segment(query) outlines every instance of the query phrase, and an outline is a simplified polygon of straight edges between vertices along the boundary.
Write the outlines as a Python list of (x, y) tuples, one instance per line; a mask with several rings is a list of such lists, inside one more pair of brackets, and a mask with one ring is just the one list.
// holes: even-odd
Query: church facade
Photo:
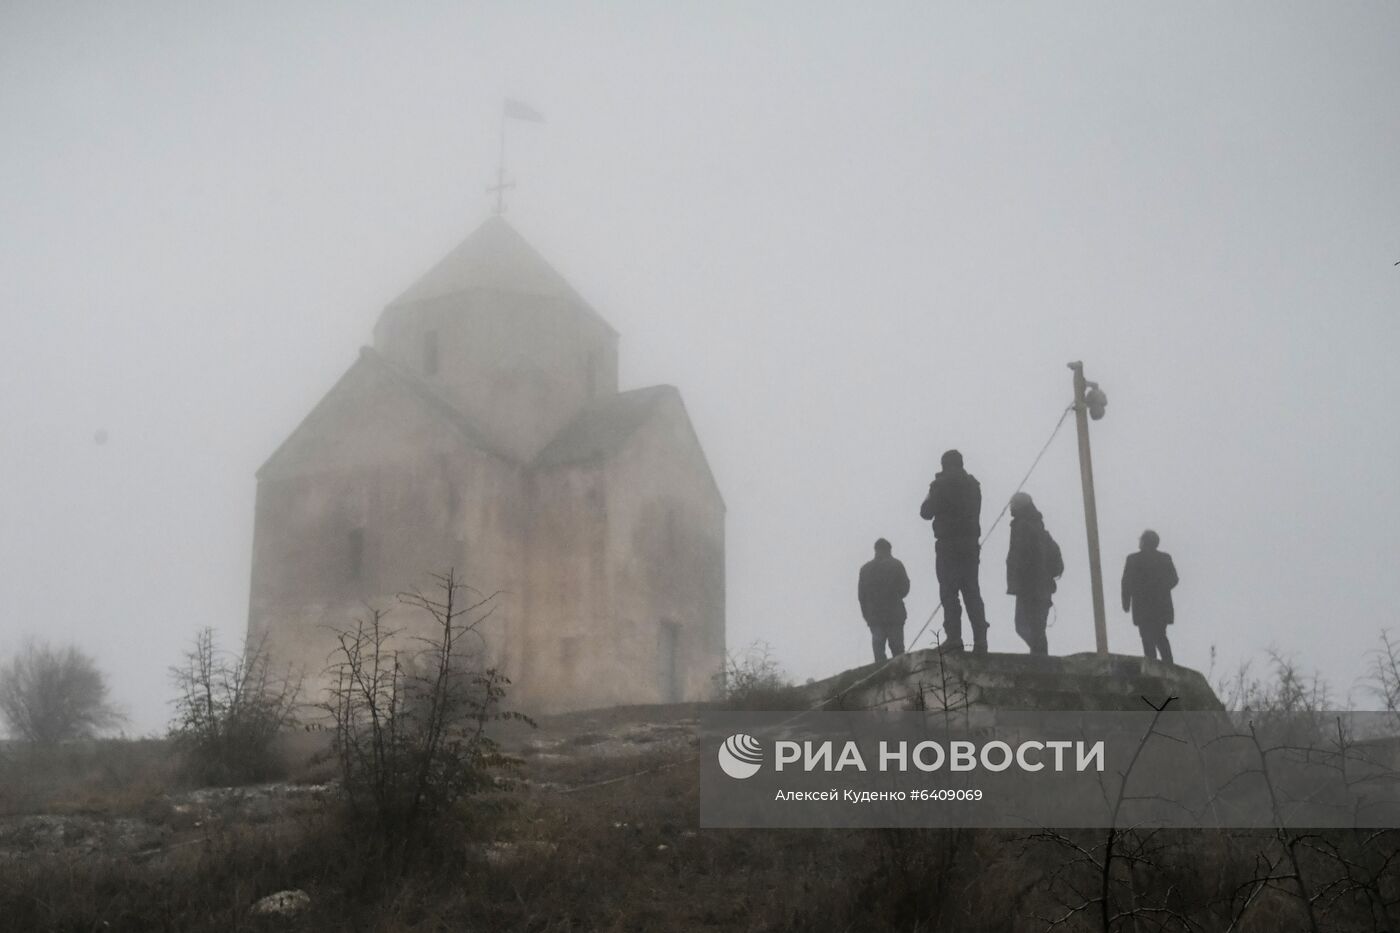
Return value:
[(387, 623), (408, 633), (425, 630), (429, 620), (397, 602), (397, 593), (432, 587), (431, 575), (452, 569), (471, 587), (497, 596), (482, 631), (489, 660), (511, 677), (511, 706), (539, 712), (708, 698), (725, 657), (724, 503), (677, 389), (667, 386), (618, 391), (618, 333), (501, 217), (492, 217), (381, 313), (372, 342), (258, 472), (248, 636), (264, 642), (277, 660), (294, 664), (313, 677), (327, 666), (336, 630), (353, 625), (371, 606), (388, 610)]

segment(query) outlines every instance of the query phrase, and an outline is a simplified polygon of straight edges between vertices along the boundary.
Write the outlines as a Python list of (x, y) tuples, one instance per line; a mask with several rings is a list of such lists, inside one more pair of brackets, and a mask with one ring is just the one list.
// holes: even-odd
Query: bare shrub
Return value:
[(334, 729), (333, 749), (354, 826), (367, 829), (391, 851), (404, 851), (406, 843), (425, 838), (465, 798), (502, 785), (501, 773), (516, 765), (486, 732), (488, 724), (505, 719), (530, 720), (500, 707), (510, 680), (485, 662), (485, 644), (479, 628), (493, 612), (495, 597), (467, 587), (451, 572), (434, 578), (439, 585), (432, 595), (400, 594), (402, 604), (425, 612), (434, 622), (430, 636), (412, 636), (386, 625), (386, 613), (377, 610), (350, 629), (336, 631), (337, 647), (327, 674), (331, 684), (322, 705)]
[(1380, 634), (1380, 645), (1367, 653), (1370, 666), (1362, 682), (1364, 690), (1380, 702), (1382, 708), (1387, 711), (1400, 713), (1400, 641), (1392, 637), (1389, 630), (1382, 630)]
[(759, 640), (751, 644), (742, 657), (727, 656), (724, 669), (718, 678), (719, 693), (726, 708), (738, 710), (781, 710), (804, 709), (808, 704), (804, 692), (792, 683), (771, 652), (771, 646)]
[(47, 643), (28, 641), (0, 672), (0, 712), (13, 736), (38, 745), (52, 745), (69, 740), (92, 737), (123, 722), (125, 717), (109, 702), (105, 678), (91, 657), (74, 646), (55, 648)]
[(1157, 726), (1176, 697), (1169, 697), (1160, 707), (1149, 703), (1155, 714), (1123, 770), (1103, 787), (1105, 802), (1111, 805), (1110, 826), (1098, 833), (1047, 828), (1030, 838), (1061, 849), (1060, 864), (1046, 876), (1046, 887), (1058, 903), (1055, 909), (1044, 917), (1046, 928), (1090, 926), (1106, 933), (1119, 929), (1191, 929), (1191, 922), (1178, 894), (1170, 886), (1154, 890), (1143, 882), (1145, 873), (1157, 873), (1169, 850), (1159, 832), (1122, 825), (1120, 817), (1124, 803), (1133, 798), (1128, 789), (1143, 750), (1155, 739), (1172, 739)]
[(1332, 722), (1329, 711), (1336, 708), (1331, 686), (1317, 673), (1308, 674), (1301, 670), (1294, 658), (1272, 648), (1267, 655), (1270, 667), (1263, 678), (1254, 676), (1250, 664), (1241, 664), (1232, 677), (1217, 682), (1214, 687), (1226, 710), (1251, 714), (1248, 718), (1261, 735), (1273, 744), (1317, 745), (1330, 735)]
[(280, 732), (295, 725), (301, 682), (289, 669), (283, 676), (275, 675), (263, 641), (247, 645), (242, 653), (233, 656), (219, 649), (212, 629), (206, 628), (197, 633), (193, 647), (186, 653), (182, 664), (169, 669), (176, 690), (175, 715), (168, 734), (183, 758), (183, 770), (187, 778), (202, 784), (239, 784), (280, 777), (282, 766), (273, 744)]

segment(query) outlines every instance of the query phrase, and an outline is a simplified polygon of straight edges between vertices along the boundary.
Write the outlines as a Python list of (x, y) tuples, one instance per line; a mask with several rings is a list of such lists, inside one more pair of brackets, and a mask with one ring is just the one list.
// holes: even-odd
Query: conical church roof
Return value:
[(490, 217), (463, 241), (391, 303), (390, 307), (408, 304), (474, 290), (534, 295), (567, 301), (578, 305), (601, 320), (597, 313), (549, 263), (500, 215)]

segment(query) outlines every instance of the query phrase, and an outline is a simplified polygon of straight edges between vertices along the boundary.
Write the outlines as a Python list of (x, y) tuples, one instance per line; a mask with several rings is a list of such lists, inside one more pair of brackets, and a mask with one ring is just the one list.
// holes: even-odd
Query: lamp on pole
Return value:
[(1108, 654), (1108, 646), (1097, 514), (1088, 423), (1090, 417), (1097, 421), (1103, 417), (1107, 401), (1105, 395), (1096, 383), (1084, 378), (1083, 362), (1072, 362), (1067, 365), (1073, 371), (1074, 403), (1078, 437), (1078, 447), (1089, 557), (1097, 653)]

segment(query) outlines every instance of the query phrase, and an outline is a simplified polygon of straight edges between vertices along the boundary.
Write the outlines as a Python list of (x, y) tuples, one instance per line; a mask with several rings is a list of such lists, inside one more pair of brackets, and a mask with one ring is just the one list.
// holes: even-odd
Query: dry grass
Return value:
[(167, 742), (157, 739), (120, 740), (104, 739), (69, 743), (50, 748), (36, 747), (21, 743), (0, 743), (0, 816), (35, 813), (95, 813), (124, 816), (137, 814), (176, 785), (176, 770)]
[[(462, 807), (431, 843), (400, 860), (375, 849), (334, 805), (298, 810), (256, 826), (225, 819), (170, 835), (171, 847), (139, 857), (38, 855), (0, 863), (0, 928), (21, 930), (364, 930), (368, 931), (517, 930), (538, 933), (650, 931), (960, 931), (1045, 930), (1048, 918), (1062, 915), (1064, 888), (1055, 879), (1067, 861), (1063, 848), (1004, 831), (726, 831), (697, 829), (698, 793), (690, 749), (662, 747), (640, 754), (531, 762), (530, 779), (587, 788), (573, 793), (537, 790), (496, 794)], [(1140, 867), (1134, 882), (1144, 899), (1167, 898), (1202, 930), (1224, 929), (1230, 921), (1232, 891), (1248, 879), (1265, 837), (1185, 832), (1163, 838), (1157, 863)], [(59, 806), (76, 807), (81, 800), (110, 813), (137, 811), (167, 771), (158, 745), (132, 744), (70, 759), (89, 784), (74, 778), (50, 798)], [(1297, 899), (1280, 889), (1260, 897), (1240, 930), (1304, 929)], [(255, 899), (285, 888), (302, 888), (312, 896), (312, 909), (291, 922), (252, 916)], [(1343, 899), (1329, 911), (1327, 930), (1378, 930), (1364, 904)], [(571, 725), (588, 742), (612, 723), (582, 719)], [(1059, 929), (1096, 930), (1098, 918), (1083, 913)], [(592, 783), (642, 772), (640, 776), (598, 786)], [(1092, 846), (1094, 833), (1078, 833), (1075, 841)]]

